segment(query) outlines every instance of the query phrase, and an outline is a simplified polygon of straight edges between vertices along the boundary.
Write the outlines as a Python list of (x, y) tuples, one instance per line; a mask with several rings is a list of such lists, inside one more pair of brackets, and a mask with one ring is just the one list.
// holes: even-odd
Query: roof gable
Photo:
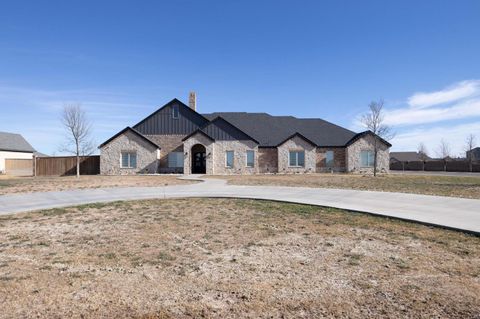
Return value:
[(33, 147), (26, 141), (22, 135), (14, 133), (0, 132), (0, 151), (26, 152), (31, 153), (35, 151)]
[(284, 140), (277, 145), (278, 146), (280, 146), (286, 142), (294, 138), (294, 137), (298, 137), (302, 139), (310, 144), (314, 146), (316, 146), (316, 144), (301, 134), (297, 132), (295, 133)]
[(206, 133), (199, 129), (196, 130), (182, 139), (182, 141), (186, 141), (187, 140), (193, 136), (197, 134), (200, 134), (204, 136), (212, 141), (214, 141), (214, 138), (213, 138)]
[(238, 128), (221, 117), (217, 117), (212, 120), (201, 129), (203, 131), (216, 140), (251, 140), (257, 143), (259, 142)]
[(359, 139), (367, 135), (370, 135), (378, 138), (379, 141), (390, 147), (392, 146), (389, 142), (377, 135), (372, 132), (373, 131), (368, 130), (363, 132), (362, 132), (355, 135), (351, 140), (347, 142), (346, 146), (348, 146), (352, 144)]
[[(139, 122), (132, 127), (144, 135), (156, 135), (171, 134), (186, 135), (204, 126), (208, 121), (207, 119), (177, 99), (174, 99), (169, 102)], [(178, 118), (173, 118), (173, 108), (178, 108), (179, 115)]]
[(102, 148), (103, 147), (115, 139), (119, 136), (129, 131), (133, 133), (150, 144), (160, 149), (161, 147), (157, 144), (142, 134), (136, 130), (130, 127), (127, 127), (125, 128), (116, 134), (100, 145), (99, 146), (98, 148)]

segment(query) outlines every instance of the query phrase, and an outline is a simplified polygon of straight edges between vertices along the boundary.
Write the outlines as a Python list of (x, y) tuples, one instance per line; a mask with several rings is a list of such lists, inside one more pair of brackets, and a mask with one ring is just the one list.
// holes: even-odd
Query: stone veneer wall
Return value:
[[(158, 148), (154, 146), (130, 131), (125, 132), (100, 149), (100, 173), (104, 175), (129, 175), (139, 173), (156, 173), (158, 168), (158, 160), (157, 156), (160, 151), (157, 152)], [(121, 168), (121, 151), (135, 151), (137, 154), (137, 168)]]
[[(347, 147), (347, 172), (369, 173), (373, 173), (373, 167), (361, 167), (360, 152), (363, 150), (374, 150), (374, 137), (371, 135), (366, 135)], [(389, 172), (389, 147), (379, 141), (380, 145), (377, 156), (377, 172)]]
[[(306, 141), (302, 138), (298, 136), (294, 136), (294, 137), (285, 142), (277, 148), (278, 152), (278, 173), (312, 173), (316, 171), (316, 147)], [(295, 151), (298, 150), (305, 150), (305, 167), (289, 167), (289, 151)]]
[(206, 174), (213, 174), (213, 170), (214, 164), (213, 166), (214, 150), (214, 142), (203, 135), (199, 133), (197, 133), (184, 141), (183, 145), (184, 153), (184, 174), (191, 174), (192, 162), (192, 155), (191, 150), (194, 145), (199, 144), (205, 146), (206, 150)]
[(161, 154), (159, 164), (159, 173), (183, 173), (183, 167), (179, 168), (168, 168), (168, 154), (172, 152), (183, 152), (183, 143), (182, 139), (186, 136), (184, 135), (147, 135), (147, 137), (161, 147)]
[(277, 173), (278, 171), (278, 152), (277, 148), (258, 148), (258, 172), (261, 173)]
[[(213, 159), (214, 163), (214, 168), (213, 170), (214, 174), (226, 175), (233, 174), (241, 174), (246, 175), (258, 173), (258, 144), (251, 140), (229, 141), (216, 140), (214, 144), (214, 155)], [(254, 167), (246, 167), (246, 150), (252, 150), (255, 152), (254, 161)], [(226, 151), (234, 151), (234, 160), (233, 167), (231, 168), (226, 167)]]
[[(329, 172), (331, 171), (336, 172), (346, 172), (346, 152), (345, 148), (317, 148), (316, 153), (317, 153), (316, 162), (316, 172)], [(334, 164), (333, 168), (326, 168), (326, 151), (334, 151)]]

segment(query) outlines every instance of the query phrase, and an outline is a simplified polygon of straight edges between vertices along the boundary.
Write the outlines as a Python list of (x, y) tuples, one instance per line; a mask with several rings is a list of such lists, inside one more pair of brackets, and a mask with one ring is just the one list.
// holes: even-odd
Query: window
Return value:
[(361, 167), (373, 167), (374, 165), (374, 152), (372, 151), (364, 150), (366, 151), (361, 151), (360, 155), (361, 159)]
[(234, 163), (234, 152), (232, 151), (226, 151), (226, 167), (232, 168)]
[(326, 151), (326, 167), (328, 167), (330, 168), (334, 166), (334, 152), (332, 151)]
[(178, 119), (179, 117), (179, 110), (178, 105), (174, 105), (172, 109), (172, 115), (173, 119)]
[(289, 154), (289, 166), (294, 167), (304, 167), (305, 163), (305, 152), (303, 151), (290, 151)]
[(121, 167), (124, 168), (136, 168), (137, 164), (137, 157), (136, 152), (122, 152), (121, 155)]
[(246, 155), (246, 166), (249, 167), (254, 167), (254, 151), (252, 150), (247, 150)]
[(183, 162), (183, 152), (172, 152), (168, 154), (168, 167), (171, 168), (182, 168), (184, 163)]

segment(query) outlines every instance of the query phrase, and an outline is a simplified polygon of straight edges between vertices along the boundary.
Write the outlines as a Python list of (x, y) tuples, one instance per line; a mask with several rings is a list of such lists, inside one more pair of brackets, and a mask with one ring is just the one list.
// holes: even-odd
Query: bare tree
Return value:
[(422, 162), (422, 170), (425, 170), (425, 161), (429, 158), (428, 153), (428, 152), (427, 148), (423, 142), (421, 142), (418, 146), (417, 150), (418, 150), (419, 157)]
[(67, 132), (67, 140), (65, 145), (60, 150), (71, 153), (76, 156), (76, 175), (78, 179), (80, 175), (80, 156), (84, 156), (92, 154), (95, 149), (95, 147), (90, 135), (91, 131), (91, 125), (86, 116), (85, 112), (79, 104), (73, 104), (69, 105), (65, 105), (61, 117), (62, 123)]
[(447, 171), (447, 159), (450, 157), (451, 153), (451, 149), (449, 143), (447, 142), (443, 139), (441, 139), (439, 147), (437, 153), (439, 157), (443, 159), (444, 167), (444, 171)]
[(388, 140), (392, 139), (394, 135), (391, 130), (391, 127), (384, 124), (384, 116), (383, 111), (384, 101), (381, 99), (377, 101), (372, 101), (369, 105), (369, 111), (362, 116), (361, 121), (365, 127), (373, 133), (374, 133), (374, 176), (376, 176), (377, 172), (378, 151), (381, 144), (381, 139), (389, 141)]
[(441, 139), (437, 153), (438, 156), (443, 159), (450, 157), (451, 153), (451, 151), (450, 144), (446, 141), (443, 139)]
[(469, 134), (466, 139), (465, 152), (466, 150), (467, 159), (469, 163), (469, 167), (471, 173), (472, 172), (473, 164), (473, 154), (472, 150), (476, 147), (476, 138), (474, 134)]

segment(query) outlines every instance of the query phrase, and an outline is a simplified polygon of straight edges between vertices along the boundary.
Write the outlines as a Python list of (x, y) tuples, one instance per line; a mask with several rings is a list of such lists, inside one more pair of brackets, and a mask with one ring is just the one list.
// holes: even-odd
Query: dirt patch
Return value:
[(308, 187), (329, 188), (352, 189), (378, 191), (410, 193), (419, 194), (458, 197), (480, 199), (480, 178), (476, 177), (440, 176), (421, 176), (415, 175), (411, 176), (399, 175), (382, 175), (377, 177), (348, 174), (321, 174), (283, 175), (280, 174), (276, 175), (231, 176), (215, 176), (215, 178), (220, 178), (227, 179), (230, 184), (243, 185), (268, 185), (285, 186)]
[(462, 233), (333, 209), (264, 201), (213, 199), (184, 199), (180, 200), (158, 200), (97, 204), (0, 217), (0, 318), (34, 317), (46, 318), (69, 317), (198, 318), (307, 318), (320, 317), (379, 318), (422, 317), (477, 318), (480, 311), (480, 239)]
[(149, 187), (184, 184), (192, 183), (193, 181), (178, 180), (175, 175), (153, 175), (117, 176), (104, 176), (96, 175), (94, 176), (81, 176), (78, 180), (75, 176), (59, 177), (30, 177), (18, 178), (0, 177), (0, 195), (4, 194), (23, 193), (37, 192), (58, 191), (74, 189), (96, 188), (107, 187), (121, 187), (136, 186)]

